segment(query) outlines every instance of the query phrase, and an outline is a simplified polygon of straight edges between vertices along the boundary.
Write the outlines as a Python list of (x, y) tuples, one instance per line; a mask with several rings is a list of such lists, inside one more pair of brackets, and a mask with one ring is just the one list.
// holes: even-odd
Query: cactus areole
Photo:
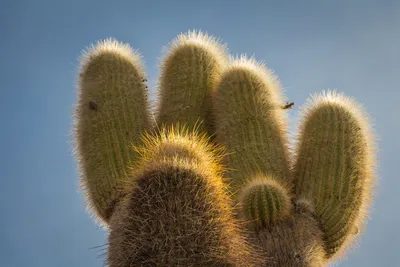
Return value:
[(282, 93), (280, 83), (274, 73), (253, 58), (229, 56), (226, 46), (217, 39), (199, 31), (190, 31), (175, 38), (161, 62), (161, 72), (158, 84), (158, 100), (153, 113), (148, 100), (147, 80), (140, 54), (129, 46), (112, 39), (101, 41), (84, 52), (79, 71), (77, 107), (74, 117), (75, 152), (81, 177), (81, 186), (88, 210), (98, 223), (109, 229), (106, 263), (111, 267), (149, 266), (325, 266), (343, 256), (363, 230), (372, 196), (375, 177), (375, 140), (367, 115), (356, 101), (332, 90), (316, 94), (301, 108), (294, 149), (289, 149), (287, 113), (294, 103), (286, 101)]

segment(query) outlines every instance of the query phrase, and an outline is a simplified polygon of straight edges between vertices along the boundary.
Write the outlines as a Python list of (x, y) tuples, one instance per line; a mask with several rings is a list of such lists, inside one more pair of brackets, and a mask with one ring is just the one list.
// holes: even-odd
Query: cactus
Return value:
[(287, 133), (288, 126), (284, 101), (277, 77), (262, 64), (244, 56), (229, 60), (226, 47), (216, 39), (200, 32), (190, 32), (176, 37), (162, 61), (155, 126), (151, 123), (145, 74), (139, 54), (126, 45), (113, 40), (100, 42), (85, 53), (81, 60), (75, 128), (76, 150), (87, 206), (97, 221), (109, 229), (107, 262), (110, 267), (134, 266), (325, 266), (348, 250), (366, 221), (368, 206), (371, 201), (374, 178), (374, 138), (366, 115), (355, 101), (334, 92), (323, 93), (312, 98), (302, 109), (296, 144), (292, 152), (289, 148)]
[[(303, 120), (299, 127), (299, 140), (296, 146), (297, 159), (293, 169), (296, 179), (296, 196), (310, 201), (313, 205), (320, 221), (324, 235), (325, 247), (328, 257), (342, 254), (344, 250), (352, 240), (354, 229), (361, 229), (365, 220), (367, 209), (371, 199), (371, 195), (374, 178), (374, 143), (367, 116), (355, 101), (335, 92), (328, 92), (313, 97), (303, 108)], [(320, 150), (316, 154), (316, 149)]]
[[(371, 131), (365, 114), (359, 106), (352, 100), (334, 92), (329, 92), (315, 97), (303, 108), (302, 121), (299, 127), (299, 136), (295, 151), (295, 162), (290, 169), (285, 131), (286, 127), (282, 98), (276, 78), (264, 67), (253, 60), (242, 57), (234, 61), (224, 72), (213, 98), (217, 141), (226, 147), (229, 153), (224, 164), (232, 170), (227, 174), (235, 180), (231, 183), (233, 191), (238, 192), (236, 201), (244, 207), (240, 215), (249, 221), (248, 228), (256, 233), (252, 241), (264, 249), (267, 257), (275, 263), (264, 262), (266, 266), (319, 266), (333, 259), (347, 249), (354, 238), (354, 229), (360, 229), (365, 219), (366, 209), (370, 199), (374, 163), (373, 155), (374, 145)], [(278, 199), (284, 199), (290, 197), (296, 206), (302, 203), (301, 213), (297, 207), (284, 219), (272, 207)], [(253, 183), (260, 184), (260, 179), (264, 181), (263, 188), (270, 187), (273, 181), (275, 190), (281, 185), (280, 193), (270, 197), (261, 196), (267, 191), (272, 194), (273, 190), (267, 189), (260, 191), (249, 190)], [(280, 239), (278, 245), (270, 240)]]

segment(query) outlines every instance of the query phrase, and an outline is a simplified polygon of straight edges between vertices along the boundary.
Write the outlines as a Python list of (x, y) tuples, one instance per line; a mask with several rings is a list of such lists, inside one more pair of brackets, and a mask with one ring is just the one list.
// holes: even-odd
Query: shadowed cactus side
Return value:
[(100, 42), (83, 56), (81, 64), (75, 130), (77, 156), (81, 173), (81, 179), (88, 206), (101, 222), (110, 229), (107, 262), (112, 267), (145, 266), (325, 266), (346, 251), (363, 227), (371, 198), (374, 179), (374, 138), (366, 115), (356, 103), (340, 94), (329, 92), (312, 98), (302, 110), (296, 145), (292, 154), (288, 147), (287, 124), (283, 98), (278, 80), (270, 71), (253, 59), (242, 57), (229, 61), (225, 45), (220, 44), (216, 39), (200, 32), (190, 32), (175, 39), (161, 64), (158, 105), (156, 109), (156, 125), (152, 125), (145, 76), (138, 54), (128, 46), (112, 40)]

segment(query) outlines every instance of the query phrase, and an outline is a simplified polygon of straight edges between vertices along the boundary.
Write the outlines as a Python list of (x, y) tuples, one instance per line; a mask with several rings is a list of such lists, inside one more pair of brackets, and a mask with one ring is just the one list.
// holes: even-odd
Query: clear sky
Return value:
[(400, 101), (400, 1), (345, 0), (341, 1), (220, 1), (216, 0), (188, 1), (127, 1), (37, 0), (33, 1), (3, 0), (0, 6), (0, 138), (1, 142), (0, 231), (0, 265), (6, 267), (66, 267), (77, 266), (94, 267), (103, 266), (102, 248), (91, 248), (105, 244), (107, 233), (96, 225), (85, 212), (82, 197), (78, 191), (78, 175), (69, 144), (77, 76), (78, 58), (83, 48), (100, 39), (111, 37), (129, 43), (143, 54), (150, 79), (150, 85), (154, 86), (158, 73), (157, 64), (163, 47), (179, 33), (192, 29), (201, 29), (219, 37), (227, 43), (232, 54), (246, 53), (266, 62), (279, 76), (289, 101), (295, 101), (295, 108), (289, 112), (293, 123), (299, 107), (311, 93), (331, 88), (357, 98), (369, 112), (374, 121), (379, 138), (379, 187), (366, 234), (360, 239), (360, 245), (340, 266), (400, 266), (400, 213), (398, 207), (400, 200), (399, 157)]

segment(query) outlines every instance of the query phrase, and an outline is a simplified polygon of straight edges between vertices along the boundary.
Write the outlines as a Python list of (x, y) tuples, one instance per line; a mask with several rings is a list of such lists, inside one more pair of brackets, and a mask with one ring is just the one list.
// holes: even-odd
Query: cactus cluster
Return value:
[(126, 44), (110, 39), (98, 43), (83, 54), (79, 74), (78, 98), (75, 119), (76, 156), (80, 167), (82, 189), (86, 196), (87, 207), (97, 221), (109, 230), (107, 264), (111, 267), (149, 266), (325, 266), (346, 252), (364, 227), (371, 198), (374, 181), (374, 137), (366, 114), (355, 101), (336, 92), (326, 92), (313, 97), (303, 106), (294, 148), (290, 148), (287, 135), (288, 125), (284, 99), (277, 77), (262, 64), (243, 56), (236, 58), (229, 56), (226, 47), (219, 40), (201, 32), (192, 31), (178, 36), (171, 44), (168, 52), (162, 60), (157, 103), (154, 122), (148, 100), (147, 81), (140, 55)]

